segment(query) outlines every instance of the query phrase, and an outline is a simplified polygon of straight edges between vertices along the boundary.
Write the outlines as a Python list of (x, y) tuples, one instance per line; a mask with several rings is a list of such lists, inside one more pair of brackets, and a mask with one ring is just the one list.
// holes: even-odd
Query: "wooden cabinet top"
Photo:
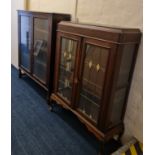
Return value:
[(23, 13), (30, 14), (38, 14), (51, 15), (64, 15), (67, 16), (65, 15), (70, 16), (70, 14), (63, 13), (49, 12), (45, 12), (33, 11), (19, 10), (16, 11), (20, 14), (25, 14)]
[(75, 35), (87, 37), (99, 39), (111, 42), (120, 43), (135, 43), (140, 41), (141, 33), (139, 29), (131, 28), (121, 28), (117, 27), (99, 26), (86, 24), (80, 23), (71, 22), (62, 21), (58, 24), (58, 28), (57, 31), (71, 33)]

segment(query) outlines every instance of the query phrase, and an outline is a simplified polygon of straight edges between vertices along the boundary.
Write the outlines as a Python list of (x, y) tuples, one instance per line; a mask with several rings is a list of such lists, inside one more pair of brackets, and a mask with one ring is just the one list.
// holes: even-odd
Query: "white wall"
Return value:
[(56, 12), (69, 13), (73, 14), (75, 9), (75, 0), (30, 0), (29, 3), (28, 8), (29, 6), (29, 10), (45, 11), (48, 12)]
[[(95, 24), (108, 25), (112, 25), (124, 27), (133, 27), (142, 29), (143, 25), (143, 0), (78, 0), (77, 16), (79, 21), (82, 22)], [(131, 88), (129, 96), (127, 109), (124, 122), (125, 122), (125, 132), (123, 138), (125, 142), (133, 136), (137, 137), (141, 141), (143, 141), (143, 123), (142, 119), (143, 115), (143, 84), (142, 86), (143, 78), (143, 71), (142, 67), (143, 61), (143, 56), (142, 43), (141, 43), (139, 51), (135, 69)], [(74, 18), (75, 10), (75, 6), (76, 0), (28, 0), (28, 8), (31, 10), (35, 10), (40, 11), (70, 13)], [(12, 45), (13, 53), (12, 58), (12, 62), (16, 67), (17, 63), (17, 53), (15, 52), (17, 48), (16, 27), (16, 20), (13, 21), (14, 25), (12, 29), (16, 31), (11, 33), (15, 34), (13, 38), (14, 45)], [(21, 0), (18, 0), (18, 4), (19, 2)], [(17, 7), (17, 5), (14, 6)], [(15, 14), (14, 17), (15, 20)]]
[(25, 1), (23, 0), (12, 0), (11, 3), (11, 64), (18, 68), (18, 39), (17, 24), (17, 10), (20, 9), (25, 9)]
[(79, 0), (78, 11), (78, 16), (80, 21), (85, 22), (102, 24), (119, 26), (126, 27), (135, 27), (142, 28), (142, 4), (142, 0), (95, 0)]

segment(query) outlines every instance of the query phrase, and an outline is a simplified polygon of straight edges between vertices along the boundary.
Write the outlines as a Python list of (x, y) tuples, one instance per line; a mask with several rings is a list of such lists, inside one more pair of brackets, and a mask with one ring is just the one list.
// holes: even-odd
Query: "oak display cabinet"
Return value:
[(141, 33), (139, 29), (116, 28), (112, 27), (97, 26), (68, 22), (61, 22), (58, 24), (57, 37), (56, 56), (54, 78), (54, 91), (51, 95), (51, 106), (54, 101), (73, 112), (100, 141), (106, 141), (116, 135), (120, 136), (123, 132), (123, 119), (126, 107), (126, 104), (130, 86), (139, 44), (141, 36)]
[(56, 33), (57, 23), (61, 21), (62, 20), (70, 20), (70, 15), (65, 14), (51, 13), (36, 12), (19, 10), (18, 13), (18, 34), (19, 42), (18, 40), (19, 48), (18, 46), (19, 52), (19, 78), (24, 73), (34, 80), (35, 81), (42, 87), (47, 91), (47, 99), (49, 100), (52, 89), (52, 85), (51, 82), (53, 79), (54, 59), (55, 55)]

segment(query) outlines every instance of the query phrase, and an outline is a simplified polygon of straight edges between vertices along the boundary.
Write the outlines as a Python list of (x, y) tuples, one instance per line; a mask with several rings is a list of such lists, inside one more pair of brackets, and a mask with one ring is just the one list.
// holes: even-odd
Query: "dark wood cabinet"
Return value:
[(65, 14), (51, 13), (43, 13), (39, 12), (25, 11), (19, 10), (18, 13), (18, 26), (19, 48), (19, 76), (21, 77), (23, 71), (25, 73), (35, 81), (47, 91), (48, 95), (47, 99), (51, 98), (50, 97), (51, 92), (52, 88), (53, 73), (54, 65), (55, 52), (56, 36), (57, 23), (61, 21), (62, 20), (70, 20), (70, 15)]
[(125, 111), (127, 99), (131, 82), (134, 67), (139, 44), (141, 36), (141, 33), (139, 29), (134, 29), (120, 28), (97, 26), (68, 22), (60, 22), (58, 25), (57, 36), (56, 57), (54, 79), (54, 91), (51, 95), (51, 101), (55, 101), (63, 107), (72, 111), (87, 127), (99, 140), (105, 141), (111, 138), (115, 135), (119, 135), (123, 133), (123, 119)]

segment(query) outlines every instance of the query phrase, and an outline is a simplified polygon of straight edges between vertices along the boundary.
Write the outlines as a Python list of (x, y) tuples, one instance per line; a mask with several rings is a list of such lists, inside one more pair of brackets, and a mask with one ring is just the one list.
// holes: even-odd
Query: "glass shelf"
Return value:
[(45, 62), (38, 59), (38, 60), (35, 61), (35, 63), (37, 63), (46, 68), (47, 64)]
[(48, 34), (48, 31), (40, 28), (35, 28), (36, 31)]
[(95, 83), (94, 83), (91, 81), (85, 78), (83, 78), (83, 80), (84, 82), (92, 85), (99, 89), (102, 89), (102, 86), (100, 86)]
[(86, 114), (86, 118), (87, 117), (96, 123), (97, 123), (98, 118), (99, 108), (100, 106), (85, 96), (81, 95), (81, 102), (79, 104), (79, 108), (78, 106), (79, 111), (81, 111), (85, 116)]
[(101, 97), (94, 94), (90, 91), (84, 88), (83, 87), (81, 94), (83, 96), (85, 96), (85, 98), (89, 98), (88, 99), (93, 101), (91, 102), (95, 102), (95, 105), (99, 100), (100, 98)]
[(71, 94), (70, 93), (72, 90), (70, 86), (66, 87), (62, 87), (64, 86), (64, 82), (62, 81), (58, 81), (61, 83), (59, 84), (63, 86), (59, 88), (58, 95), (62, 97), (62, 98), (68, 102), (69, 102), (70, 98), (71, 98)]

